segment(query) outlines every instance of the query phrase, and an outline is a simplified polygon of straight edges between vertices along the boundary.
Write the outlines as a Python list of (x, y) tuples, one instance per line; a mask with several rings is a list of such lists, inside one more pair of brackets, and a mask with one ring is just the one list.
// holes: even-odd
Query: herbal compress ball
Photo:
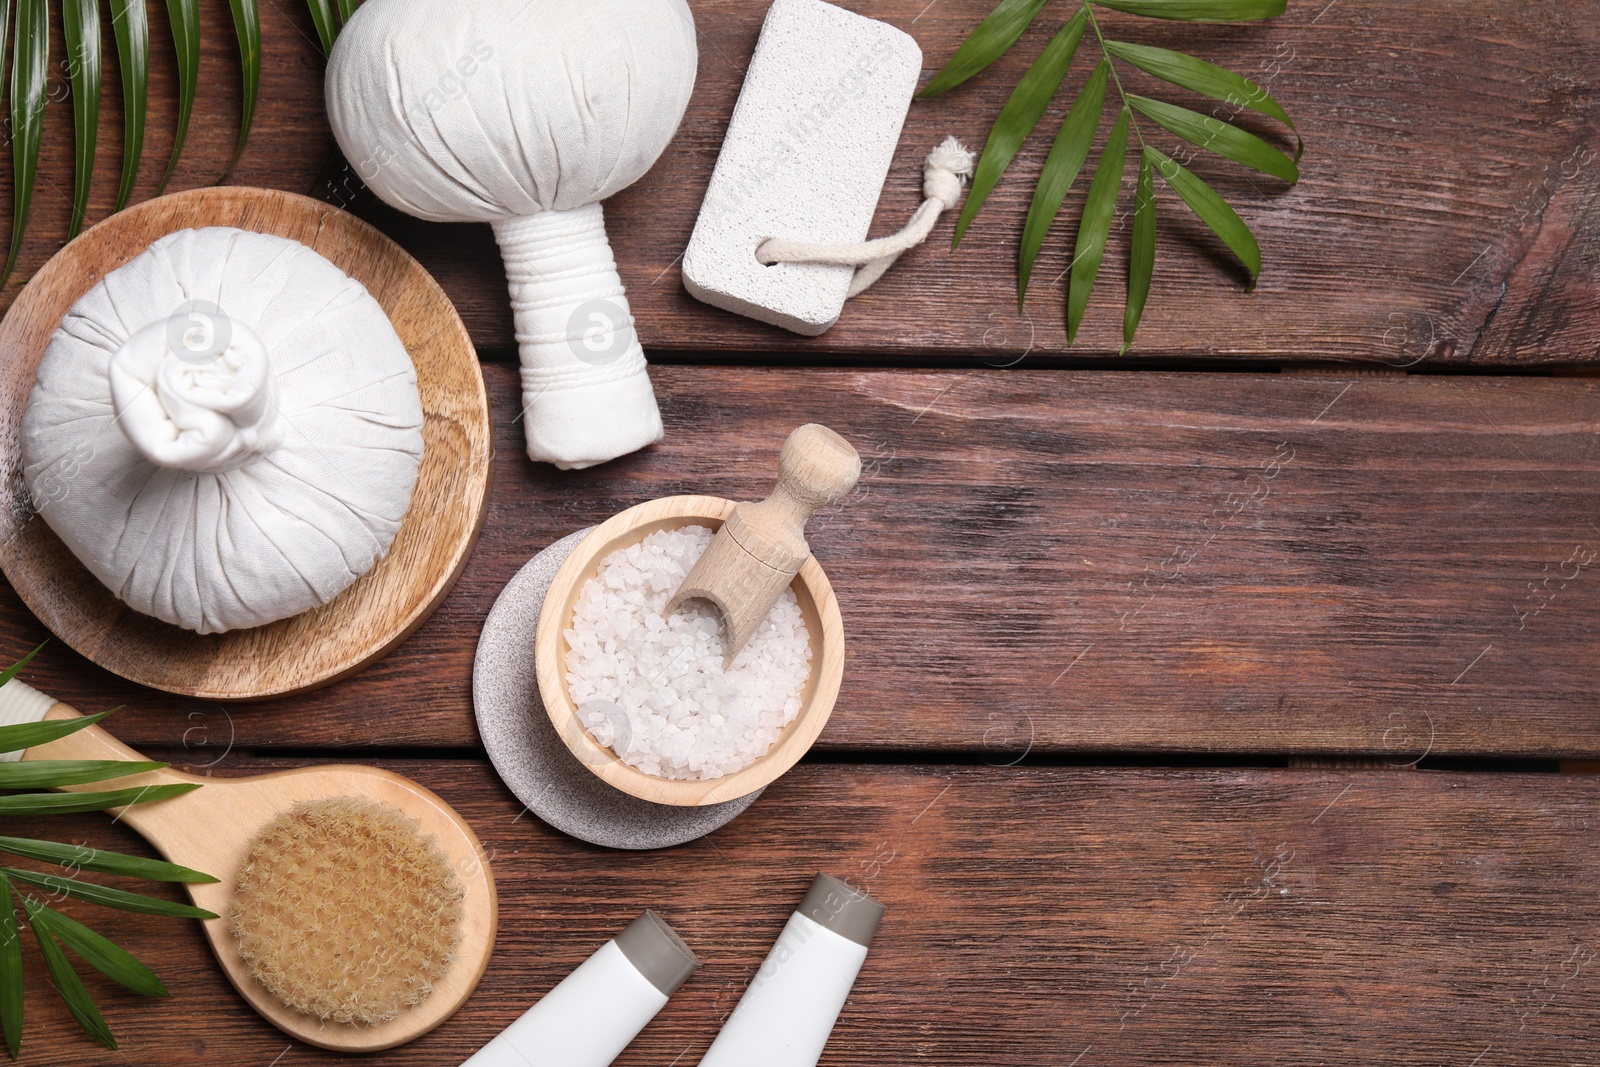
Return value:
[(59, 537), (107, 588), (137, 611), (203, 634), (257, 626), (302, 613), (336, 596), (385, 556), (407, 512), (423, 452), (423, 416), (414, 365), (382, 308), (363, 286), (310, 248), (282, 238), (225, 227), (171, 233), (101, 280), (66, 315), (44, 354), (23, 421), (23, 475), (35, 508)]
[(601, 463), (661, 439), (661, 421), (606, 234), (600, 202), (643, 176), (670, 141), (687, 105), (696, 75), (697, 49), (692, 14), (683, 0), (367, 0), (342, 31), (329, 62), (326, 91), (330, 121), (339, 144), (362, 180), (390, 205), (425, 220), (492, 223), (505, 260), (521, 357), (525, 430), (529, 457), (573, 469)]

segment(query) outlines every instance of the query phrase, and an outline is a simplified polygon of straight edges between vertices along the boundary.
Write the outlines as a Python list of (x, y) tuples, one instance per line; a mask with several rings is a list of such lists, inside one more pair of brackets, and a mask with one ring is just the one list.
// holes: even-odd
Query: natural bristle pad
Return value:
[(682, 274), (686, 289), (701, 301), (809, 336), (822, 334), (839, 318), (854, 271), (853, 267), (813, 264), (763, 264), (756, 259), (756, 247), (771, 237), (821, 243), (855, 243), (866, 238), (922, 68), (922, 53), (914, 39), (894, 27), (818, 0), (775, 0), (767, 15), (683, 261)]
[(453, 960), (460, 936), (463, 891), (453, 868), (432, 838), (423, 836), (416, 822), (389, 805), (353, 797), (335, 797), (301, 803), (272, 821), (255, 840), (240, 871), (229, 918), (242, 957), (253, 976), (289, 1007), (329, 1022), (365, 1024), (388, 1022), (427, 997)]

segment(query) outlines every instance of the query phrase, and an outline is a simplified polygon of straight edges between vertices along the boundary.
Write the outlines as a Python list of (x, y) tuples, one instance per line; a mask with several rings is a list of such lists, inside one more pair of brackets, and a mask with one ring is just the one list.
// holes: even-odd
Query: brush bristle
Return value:
[(428, 996), (453, 959), (458, 940), (463, 894), (457, 875), (432, 838), (421, 836), (417, 823), (392, 807), (366, 799), (336, 797), (300, 803), (276, 819), (255, 839), (239, 874), (229, 921), (243, 959), (253, 976), (286, 1005), (328, 1022), (374, 1024), (390, 1021)]

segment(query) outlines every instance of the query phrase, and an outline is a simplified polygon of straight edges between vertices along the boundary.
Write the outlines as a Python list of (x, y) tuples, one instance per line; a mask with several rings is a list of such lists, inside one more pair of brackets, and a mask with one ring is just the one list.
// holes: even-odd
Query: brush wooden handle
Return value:
[[(146, 757), (118, 740), (100, 726), (89, 726), (65, 737), (27, 750), (22, 758), (30, 760), (96, 760), (145, 761)], [(83, 718), (82, 713), (59, 701), (54, 703), (43, 717), (44, 721), (62, 721)], [(158, 773), (176, 780), (180, 772), (164, 771)], [(102, 782), (87, 788), (98, 789), (107, 788)]]
[[(192, 793), (150, 805), (137, 805), (107, 810), (119, 821), (125, 823), (150, 840), (158, 842), (182, 840), (195, 829), (195, 818), (208, 803)], [(119, 741), (100, 726), (93, 725), (49, 743), (29, 749), (23, 756), (23, 760), (92, 760), (145, 761), (147, 757)], [(176, 784), (207, 784), (207, 778), (164, 768), (142, 774), (120, 778), (114, 781), (62, 787), (60, 791), (79, 792)], [(65, 703), (56, 702), (44, 716), (45, 720), (69, 720), (84, 717)], [(199, 857), (187, 851), (175, 862), (193, 864)]]

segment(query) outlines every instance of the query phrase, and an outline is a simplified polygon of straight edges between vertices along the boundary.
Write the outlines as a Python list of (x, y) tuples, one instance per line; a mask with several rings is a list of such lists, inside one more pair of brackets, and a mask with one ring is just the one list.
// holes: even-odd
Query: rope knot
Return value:
[(966, 179), (974, 172), (975, 155), (951, 135), (929, 153), (924, 164), (923, 202), (906, 225), (897, 234), (862, 242), (839, 244), (819, 244), (775, 237), (767, 238), (756, 247), (755, 256), (762, 264), (787, 263), (806, 263), (856, 267), (847, 291), (849, 297), (856, 296), (870, 286), (906, 251), (920, 244), (928, 237), (941, 214), (959, 205)]
[(974, 154), (964, 146), (953, 136), (949, 136), (930, 153), (924, 162), (924, 198), (938, 200), (946, 211), (951, 210), (959, 203), (966, 180), (974, 171)]

